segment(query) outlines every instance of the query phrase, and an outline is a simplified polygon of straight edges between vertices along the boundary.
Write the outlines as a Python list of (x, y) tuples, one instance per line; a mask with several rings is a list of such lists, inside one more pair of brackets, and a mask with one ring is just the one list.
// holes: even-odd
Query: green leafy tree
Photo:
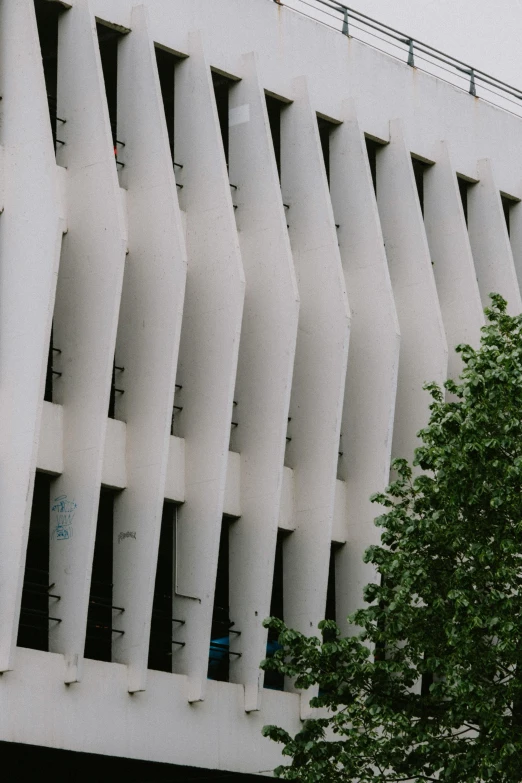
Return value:
[(381, 584), (368, 584), (363, 595), (368, 605), (348, 619), (362, 630), (357, 637), (341, 638), (338, 627), (331, 620), (320, 623), (322, 638), (307, 638), (272, 617), (265, 624), (279, 633), (280, 650), (261, 665), (292, 677), (301, 690), (319, 684), (319, 695), (311, 705), (324, 708), (294, 736), (275, 726), (265, 726), (263, 734), (284, 745), (283, 753), (292, 761), (275, 772), (278, 777), (306, 783), (344, 781), (376, 782), (441, 780), (453, 783), (485, 781), (522, 782), (522, 316), (508, 316), (504, 299), (494, 294), (478, 351), (467, 345), (458, 346), (464, 365), (460, 383), (446, 382), (447, 397), (435, 383), (426, 386), (432, 398), (430, 419), (413, 462), (423, 471), (414, 476), (406, 460), (394, 462), (395, 478), (386, 491), (371, 498), (385, 510), (375, 521), (382, 528), (381, 545), (368, 548), (364, 559), (377, 567)]

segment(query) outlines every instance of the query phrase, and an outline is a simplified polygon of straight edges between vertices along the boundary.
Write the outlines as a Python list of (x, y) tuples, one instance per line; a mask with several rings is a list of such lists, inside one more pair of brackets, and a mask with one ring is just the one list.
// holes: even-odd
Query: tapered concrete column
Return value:
[(186, 621), (177, 634), (177, 640), (186, 645), (173, 651), (173, 670), (188, 675), (188, 700), (202, 700), (206, 683), (215, 583), (222, 518), (232, 411), (245, 287), (245, 283), (228, 177), (210, 71), (199, 34), (190, 34), (189, 39), (190, 56), (178, 66), (176, 78), (176, 159), (183, 167), (177, 181), (184, 187), (180, 192), (180, 206), (186, 211), (187, 231), (188, 272), (177, 382), (183, 388), (175, 401), (180, 406), (178, 434), (185, 438), (186, 471), (185, 500), (178, 513), (176, 552), (176, 593), (172, 615)]
[(2, 123), (0, 141), (2, 148), (0, 240), (0, 601), (0, 672), (13, 668), (37, 452), (47, 364), (47, 359), (62, 233), (66, 225), (61, 217), (55, 158), (33, 0), (0, 3), (0, 93), (2, 97)]
[(430, 396), (422, 387), (424, 383), (432, 381), (442, 384), (446, 376), (447, 364), (447, 345), (423, 220), (414, 177), (410, 154), (405, 145), (400, 122), (396, 120), (390, 123), (390, 143), (377, 154), (377, 200), (401, 333), (401, 347), (392, 452), (394, 458), (412, 459), (414, 450), (418, 443), (417, 432), (428, 422)]
[(456, 380), (462, 368), (462, 361), (454, 349), (458, 343), (468, 343), (478, 347), (480, 339), (480, 329), (484, 322), (484, 318), (465, 218), (456, 175), (447, 144), (441, 141), (434, 149), (434, 165), (426, 168), (424, 176), (424, 221), (449, 352), (448, 363), (448, 375)]
[(500, 293), (508, 302), (508, 311), (513, 314), (520, 313), (522, 306), (522, 300), (516, 274), (512, 251), (501, 201), (500, 192), (497, 186), (491, 161), (487, 159), (478, 161), (477, 168), (479, 182), (468, 189), (468, 225), (471, 246), (477, 279), (483, 306), (490, 306), (489, 293)]
[(344, 123), (332, 131), (330, 138), (331, 171), (330, 176), (332, 201), (338, 230), (341, 257), (352, 314), (347, 377), (344, 399), (338, 476), (346, 482), (346, 505), (343, 510), (346, 543), (336, 556), (336, 575), (337, 617), (343, 631), (349, 633), (354, 631), (346, 622), (347, 615), (363, 606), (362, 590), (364, 586), (375, 578), (374, 567), (363, 562), (364, 551), (371, 544), (379, 543), (380, 533), (372, 522), (380, 510), (368, 500), (372, 493), (382, 490), (388, 484), (400, 343), (399, 329), (375, 196), (364, 138), (351, 105), (347, 103), (343, 106)]
[(126, 632), (113, 642), (113, 659), (129, 665), (129, 691), (144, 690), (147, 666), (151, 616), (162, 514), (186, 273), (186, 254), (175, 182), (153, 44), (149, 34), (145, 6), (133, 8), (131, 22), (132, 32), (121, 41), (119, 53), (118, 128), (125, 145), (121, 158), (125, 163), (121, 184), (126, 187), (129, 231), (129, 254), (126, 261), (117, 338), (117, 356), (124, 368), (120, 381), (125, 393), (118, 402), (118, 412), (126, 422), (126, 451), (127, 487), (114, 504), (114, 604), (125, 607), (117, 626)]
[(232, 681), (245, 683), (245, 710), (257, 709), (263, 677), (258, 665), (266, 653), (266, 631), (262, 625), (263, 619), (269, 615), (286, 440), (288, 414), (297, 331), (299, 299), (264, 94), (257, 76), (255, 55), (251, 54), (242, 59), (242, 80), (230, 92), (230, 179), (238, 187), (233, 196), (237, 207), (236, 216), (247, 286), (236, 384), (234, 418), (239, 423), (233, 432), (233, 446), (241, 455), (241, 519), (230, 529), (230, 614), (242, 636), (231, 639), (232, 650), (241, 651), (242, 657), (236, 661), (232, 657), (230, 673)]
[(61, 598), (54, 611), (62, 621), (50, 635), (50, 648), (65, 654), (65, 682), (74, 682), (81, 678), (93, 552), (94, 548), (111, 379), (126, 246), (124, 239), (125, 229), (94, 16), (87, 0), (77, 0), (73, 8), (61, 17), (59, 35), (59, 62), (68, 63), (58, 72), (58, 113), (68, 120), (61, 133), (65, 142), (59, 160), (67, 169), (68, 234), (64, 237), (56, 300), (54, 327), (55, 342), (61, 349), (59, 368), (62, 374), (55, 384), (56, 401), (64, 405), (64, 473), (57, 479), (51, 503), (50, 579)]
[(308, 635), (316, 633), (318, 622), (324, 618), (331, 542), (340, 429), (348, 350), (349, 326), (349, 311), (334, 219), (320, 142), (316, 115), (310, 103), (305, 78), (299, 78), (293, 84), (295, 102), (282, 112), (282, 188), (284, 201), (289, 204), (288, 217), (290, 239), (297, 275), (301, 302), (290, 411), (291, 421), (289, 434), (292, 439), (287, 448), (286, 464), (294, 470), (295, 492), (295, 530), (285, 543), (284, 604), (285, 621), (292, 627)]

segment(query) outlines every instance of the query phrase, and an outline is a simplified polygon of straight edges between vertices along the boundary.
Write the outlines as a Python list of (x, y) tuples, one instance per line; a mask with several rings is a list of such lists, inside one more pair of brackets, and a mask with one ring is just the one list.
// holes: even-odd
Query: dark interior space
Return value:
[(328, 183), (330, 186), (330, 136), (335, 126), (335, 124), (319, 116), (317, 118), (320, 139), (326, 174)]
[(155, 52), (163, 104), (172, 159), (175, 160), (174, 151), (174, 130), (175, 98), (175, 69), (180, 58), (169, 52), (159, 47), (155, 47)]
[(121, 388), (123, 379), (124, 367), (116, 364), (116, 359), (114, 359), (113, 363), (108, 411), (108, 418), (117, 418), (117, 400), (125, 393), (123, 388)]
[(46, 375), (44, 393), (44, 401), (53, 402), (53, 385), (54, 377), (58, 377), (62, 374), (53, 368), (56, 356), (62, 352), (54, 346), (54, 340), (53, 327), (51, 327), (51, 332), (48, 353)]
[(237, 654), (230, 652), (230, 634), (239, 633), (233, 628), (234, 624), (229, 617), (229, 532), (230, 518), (223, 517), (220, 539), (215, 591), (209, 655), (208, 678), (220, 681), (229, 682), (229, 675), (230, 657)]
[(337, 621), (336, 602), (336, 557), (339, 546), (332, 543), (330, 555), (326, 604), (325, 619), (330, 620)]
[(471, 183), (458, 176), (457, 179), (460, 195), (463, 208), (466, 225), (468, 225), (468, 193)]
[(112, 592), (113, 584), (113, 523), (114, 491), (102, 487), (100, 494), (89, 603), (85, 649), (85, 657), (103, 661), (111, 661), (113, 632), (118, 632), (112, 627), (113, 619)]
[(284, 105), (281, 101), (271, 96), (266, 95), (266, 103), (271, 133), (279, 179), (281, 179), (281, 112)]
[(117, 118), (117, 79), (118, 57), (118, 44), (123, 34), (99, 22), (96, 25), (98, 38), (105, 89), (115, 155), (117, 157), (118, 151)]
[[(258, 775), (242, 774), (129, 759), (110, 756), (90, 754), (16, 743), (0, 742), (0, 750), (4, 769), (8, 775), (5, 779), (23, 783), (39, 779), (51, 779), (59, 781), (73, 781), (77, 783), (114, 783), (121, 780), (127, 783), (157, 783), (171, 781), (176, 783), (218, 781), (222, 783), (260, 783), (264, 778)], [(206, 740), (202, 736), (201, 743)]]
[(172, 617), (173, 588), (174, 580), (174, 557), (175, 535), (176, 505), (164, 501), (159, 545), (152, 614), (149, 650), (148, 668), (168, 672), (172, 671), (173, 632), (182, 621), (174, 621)]
[(228, 167), (229, 159), (229, 91), (231, 87), (235, 82), (231, 79), (221, 74), (212, 71), (212, 78), (218, 116), (226, 162)]
[(372, 139), (365, 137), (366, 148), (369, 162), (372, 180), (375, 193), (377, 196), (377, 155), (382, 146), (382, 145)]
[(511, 233), (510, 216), (511, 210), (514, 204), (514, 200), (501, 194), (501, 201), (504, 215), (508, 234), (509, 236)]
[(57, 124), (61, 124), (57, 121), (57, 84), (58, 62), (58, 26), (60, 14), (64, 12), (64, 7), (56, 2), (48, 2), (48, 0), (34, 0), (38, 34), (40, 43), (49, 109), (50, 119), (53, 137), (56, 146)]
[(51, 619), (53, 612), (49, 610), (59, 598), (54, 594), (53, 587), (49, 580), (50, 496), (50, 490), (52, 478), (49, 474), (36, 472), (35, 479), (24, 577), (19, 628), (17, 642), (18, 646), (48, 651), (49, 622), (57, 622)]
[[(273, 580), (270, 610), (270, 616), (284, 621), (284, 543), (289, 534), (288, 531), (278, 530), (275, 556)], [(273, 671), (265, 671), (264, 680), (264, 687), (269, 689), (278, 690), (284, 690), (284, 676), (277, 672)], [(267, 658), (271, 658), (279, 647), (278, 640), (278, 635), (271, 629), (269, 629), (267, 643)]]
[(420, 205), (422, 214), (424, 217), (424, 175), (428, 164), (416, 158), (412, 157), (412, 164), (416, 185)]

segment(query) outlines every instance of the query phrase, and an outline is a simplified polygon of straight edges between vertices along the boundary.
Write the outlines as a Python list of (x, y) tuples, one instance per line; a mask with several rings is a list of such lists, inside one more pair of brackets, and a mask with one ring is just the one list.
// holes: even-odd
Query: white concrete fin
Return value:
[(286, 464), (294, 470), (295, 503), (294, 508), (295, 530), (285, 542), (284, 585), (285, 621), (292, 627), (308, 635), (315, 633), (319, 622), (324, 618), (333, 521), (339, 441), (347, 362), (350, 316), (334, 218), (320, 141), (316, 114), (310, 102), (305, 77), (293, 81), (293, 103), (283, 110), (281, 118), (282, 172), (282, 188), (284, 200), (289, 206), (287, 219), (301, 302), (290, 409), (291, 422), (289, 435), (292, 439), (287, 448)]
[(426, 167), (424, 175), (424, 221), (449, 352), (448, 361), (448, 375), (456, 380), (462, 368), (461, 359), (454, 349), (458, 343), (469, 343), (477, 347), (480, 340), (480, 330), (484, 320), (467, 227), (456, 175), (447, 143), (439, 142), (434, 149), (434, 165)]
[(236, 119), (230, 130), (229, 174), (231, 182), (238, 186), (233, 198), (237, 206), (236, 216), (246, 280), (246, 291), (235, 393), (236, 406), (233, 415), (238, 424), (232, 435), (233, 446), (241, 455), (241, 519), (230, 529), (230, 616), (241, 633), (241, 637), (231, 638), (231, 650), (241, 652), (242, 658), (231, 659), (230, 670), (231, 681), (245, 684), (245, 710), (257, 709), (260, 677), (259, 663), (265, 657), (267, 632), (261, 623), (269, 614), (279, 513), (293, 366), (297, 333), (299, 298), (264, 93), (257, 74), (255, 56), (249, 53), (241, 62), (241, 80), (230, 90), (230, 116)]
[(182, 328), (177, 382), (183, 389), (175, 396), (180, 408), (177, 434), (185, 438), (185, 502), (178, 511), (176, 593), (172, 615), (186, 621), (176, 636), (186, 644), (173, 654), (173, 670), (188, 675), (188, 700), (194, 702), (203, 698), (206, 681), (215, 584), (224, 499), (234, 390), (245, 288), (245, 283), (229, 182), (210, 70), (199, 33), (189, 35), (190, 56), (177, 66), (175, 95), (176, 107), (175, 149), (177, 161), (184, 166), (177, 178), (183, 187), (179, 194), (180, 204), (187, 217), (188, 274)]
[(0, 407), (2, 418), (0, 433), (0, 637), (0, 672), (13, 668), (29, 524), (47, 365), (47, 360), (63, 226), (60, 215), (55, 157), (33, 0), (0, 3), (0, 94), (2, 98), (2, 141), (3, 147), (1, 180), (2, 204), (0, 243)]
[[(373, 567), (363, 562), (362, 553), (371, 544), (378, 543), (381, 534), (372, 522), (380, 510), (368, 500), (373, 492), (382, 491), (388, 483), (400, 344), (399, 328), (365, 141), (352, 105), (343, 104), (343, 124), (335, 128), (330, 134), (331, 192), (344, 273), (352, 314), (350, 345), (339, 451), (338, 475), (345, 483), (345, 491), (338, 499), (344, 498), (344, 531), (338, 533), (347, 544), (336, 555), (337, 615), (343, 631), (351, 632), (345, 620), (349, 614), (362, 606), (362, 588), (375, 577)], [(341, 509), (335, 511), (339, 527)]]
[[(68, 66), (58, 68), (58, 113), (67, 120), (61, 132), (65, 143), (59, 152), (59, 163), (67, 167), (68, 234), (64, 237), (56, 300), (54, 326), (55, 345), (61, 350), (59, 368), (62, 373), (54, 388), (56, 401), (64, 406), (64, 472), (56, 481), (51, 502), (50, 578), (62, 599), (57, 603), (56, 615), (62, 620), (49, 635), (50, 650), (65, 654), (65, 682), (74, 682), (81, 678), (92, 564), (96, 530), (112, 369), (125, 254), (123, 215), (94, 16), (87, 0), (77, 0), (72, 8), (60, 17), (58, 58)], [(69, 523), (65, 528), (62, 522), (65, 517)]]
[[(116, 345), (118, 364), (124, 367), (119, 384), (126, 392), (117, 399), (117, 414), (126, 421), (126, 449), (127, 487), (114, 504), (113, 604), (126, 608), (118, 619), (118, 628), (124, 631), (113, 643), (113, 660), (128, 665), (129, 691), (143, 690), (145, 686), (158, 548), (164, 499), (187, 263), (172, 161), (153, 44), (149, 35), (145, 6), (133, 8), (131, 21), (132, 33), (122, 39), (118, 54), (118, 135), (126, 143), (120, 156), (125, 165), (121, 177), (127, 196), (129, 253), (126, 259)], [(121, 534), (129, 531), (135, 535), (123, 538)]]
[(63, 407), (44, 400), (42, 412), (41, 428), (38, 446), (38, 450), (36, 468), (42, 471), (53, 474), (58, 475), (63, 472)]
[(183, 438), (171, 436), (169, 446), (169, 454), (165, 490), (165, 499), (180, 503), (185, 501), (185, 443)]
[(518, 314), (522, 309), (522, 299), (516, 273), (512, 250), (503, 211), (499, 188), (496, 183), (492, 161), (488, 159), (481, 159), (477, 164), (478, 182), (468, 188), (468, 228), (475, 269), (483, 306), (487, 308), (490, 304), (489, 293), (499, 293), (507, 300), (509, 313)]
[(392, 451), (393, 458), (412, 459), (414, 450), (418, 443), (417, 432), (428, 422), (430, 397), (422, 387), (424, 383), (433, 381), (442, 384), (446, 376), (447, 364), (447, 346), (423, 219), (414, 176), (410, 153), (406, 148), (400, 122), (396, 119), (390, 123), (390, 143), (377, 153), (377, 200), (401, 334), (401, 346)]

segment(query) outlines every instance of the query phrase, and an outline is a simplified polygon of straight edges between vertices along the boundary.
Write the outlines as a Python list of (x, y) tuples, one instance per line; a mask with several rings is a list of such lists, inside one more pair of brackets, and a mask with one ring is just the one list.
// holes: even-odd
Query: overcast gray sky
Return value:
[[(522, 89), (522, 56), (520, 39), (522, 30), (522, 0), (344, 0), (345, 4), (353, 8), (462, 60), (513, 85)], [(293, 6), (312, 15), (313, 11), (299, 0), (281, 0), (285, 5)], [(321, 6), (314, 0), (305, 0), (313, 5)]]

